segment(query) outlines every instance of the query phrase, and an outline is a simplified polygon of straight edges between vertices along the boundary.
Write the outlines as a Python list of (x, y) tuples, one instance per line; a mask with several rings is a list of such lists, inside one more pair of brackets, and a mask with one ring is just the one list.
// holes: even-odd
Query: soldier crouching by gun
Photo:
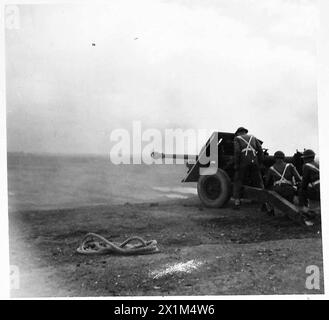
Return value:
[[(269, 188), (276, 192), (280, 195), (287, 200), (292, 203), (297, 190), (297, 185), (300, 184), (302, 180), (297, 170), (293, 164), (285, 162), (285, 154), (281, 151), (276, 151), (274, 154), (275, 162), (269, 169), (265, 181), (265, 188)], [(271, 205), (267, 203), (266, 208), (269, 214), (272, 215), (274, 214), (274, 209)]]
[(314, 201), (319, 202), (320, 200), (320, 180), (319, 165), (314, 161), (315, 157), (315, 154), (313, 150), (307, 149), (309, 150), (305, 150), (302, 156), (303, 160), (304, 160), (303, 171), (301, 186), (299, 192), (299, 204), (301, 213), (307, 216), (310, 216), (310, 201)]

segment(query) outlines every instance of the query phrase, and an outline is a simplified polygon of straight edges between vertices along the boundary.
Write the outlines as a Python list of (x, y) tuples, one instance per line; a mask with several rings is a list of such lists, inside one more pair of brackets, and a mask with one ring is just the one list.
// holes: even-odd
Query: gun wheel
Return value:
[(231, 185), (230, 178), (224, 170), (218, 169), (217, 173), (213, 175), (200, 176), (197, 187), (199, 197), (201, 201), (205, 206), (210, 207), (216, 208), (221, 207), (227, 203), (230, 198), (231, 192)]

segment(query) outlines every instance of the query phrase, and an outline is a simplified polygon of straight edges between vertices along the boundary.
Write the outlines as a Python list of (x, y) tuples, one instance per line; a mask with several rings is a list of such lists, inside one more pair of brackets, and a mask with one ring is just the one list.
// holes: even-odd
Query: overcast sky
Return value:
[(314, 1), (302, 0), (210, 0), (162, 1), (158, 0), (120, 1), (111, 0), (105, 5), (19, 5), (20, 29), (6, 31), (7, 135), (8, 151), (83, 153), (108, 153), (110, 148), (110, 133), (117, 128), (131, 129), (133, 120), (141, 120), (144, 129), (153, 128), (205, 129), (232, 132), (239, 126), (244, 126), (257, 136), (272, 153), (279, 149), (291, 154), (297, 149), (312, 148), (318, 151), (317, 118), (316, 51), (317, 8)]

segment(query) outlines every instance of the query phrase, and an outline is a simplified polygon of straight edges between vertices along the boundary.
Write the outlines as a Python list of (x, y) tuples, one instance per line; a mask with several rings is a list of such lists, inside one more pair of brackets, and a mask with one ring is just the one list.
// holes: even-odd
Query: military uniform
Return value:
[(268, 188), (272, 187), (274, 191), (292, 203), (296, 192), (295, 184), (301, 182), (301, 178), (294, 165), (290, 163), (286, 163), (283, 161), (280, 163), (276, 163), (269, 168), (266, 178), (265, 183), (265, 187)]
[(307, 206), (308, 204), (308, 200), (320, 200), (320, 185), (319, 168), (318, 164), (314, 162), (314, 159), (313, 161), (305, 163), (303, 166), (303, 170), (302, 181), (299, 196), (299, 202), (301, 206)]
[(257, 138), (251, 135), (247, 134), (248, 130), (243, 128), (239, 128), (236, 133), (236, 137), (234, 139), (234, 159), (235, 171), (234, 186), (233, 195), (236, 200), (235, 203), (238, 207), (241, 196), (242, 188), (243, 184), (247, 184), (251, 186), (264, 188), (260, 170), (260, 165), (263, 159), (263, 152), (261, 144)]

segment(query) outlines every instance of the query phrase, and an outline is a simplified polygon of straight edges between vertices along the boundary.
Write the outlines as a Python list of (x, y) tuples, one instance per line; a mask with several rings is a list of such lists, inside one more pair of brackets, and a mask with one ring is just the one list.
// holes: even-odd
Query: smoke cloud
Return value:
[(313, 1), (282, 0), (168, 1), (153, 0), (127, 1), (112, 1), (107, 4), (91, 5), (19, 5), (20, 27), (16, 30), (7, 30), (6, 35), (7, 127), (8, 151), (79, 153), (108, 153), (111, 145), (110, 136), (114, 129), (122, 128), (132, 131), (132, 121), (141, 121), (144, 129), (153, 128), (163, 130), (167, 128), (200, 129), (234, 132), (238, 126), (245, 126), (273, 152), (279, 149), (292, 154), (296, 149), (311, 148), (318, 149), (316, 62), (316, 46), (317, 8)]

